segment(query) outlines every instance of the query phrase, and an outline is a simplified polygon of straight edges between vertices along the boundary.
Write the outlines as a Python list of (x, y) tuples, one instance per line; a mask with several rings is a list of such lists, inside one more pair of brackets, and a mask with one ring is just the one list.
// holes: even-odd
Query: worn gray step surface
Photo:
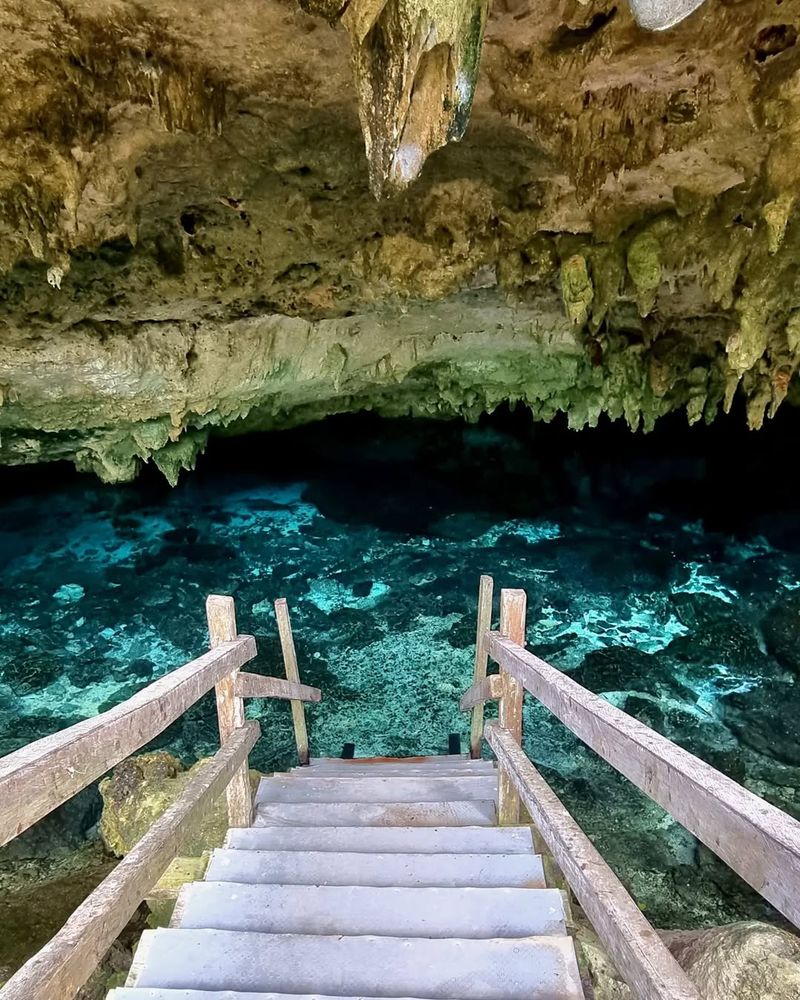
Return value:
[(484, 940), (405, 938), (370, 936), (330, 936), (278, 935), (212, 930), (160, 929), (143, 933), (136, 961), (135, 986), (262, 992), (335, 994), (350, 997), (379, 994), (385, 997), (424, 997), (436, 1000), (580, 1000), (582, 994), (572, 940), (558, 936)]
[(496, 888), (416, 888), (314, 885), (272, 885), (206, 881), (183, 886), (176, 909), (180, 928), (234, 930), (280, 933), (334, 935), (370, 935), (439, 938), (501, 938), (565, 934), (563, 900), (558, 889)]
[(467, 776), (485, 776), (497, 773), (497, 769), (487, 761), (485, 765), (476, 766), (472, 763), (455, 764), (447, 767), (443, 766), (432, 767), (409, 765), (377, 765), (369, 767), (297, 767), (285, 772), (276, 773), (276, 776), (286, 776), (308, 778), (331, 777), (407, 777), (450, 776), (454, 777)]
[(485, 801), (408, 803), (402, 802), (374, 803), (272, 803), (262, 802), (256, 806), (254, 821), (255, 826), (393, 826), (493, 826), (497, 819), (494, 799)]
[(229, 829), (224, 846), (228, 848), (244, 850), (308, 851), (382, 853), (429, 853), (530, 854), (534, 848), (531, 827), (389, 827), (263, 827)]
[(320, 803), (371, 802), (404, 802), (409, 803), (492, 800), (497, 791), (497, 779), (494, 775), (457, 777), (401, 777), (343, 776), (300, 779), (275, 777), (262, 779), (259, 784), (255, 800), (257, 806), (263, 802), (316, 802)]
[[(220, 991), (211, 991), (188, 989), (119, 987), (109, 992), (107, 1000), (382, 1000), (382, 998), (367, 997), (347, 998), (309, 994), (303, 995), (279, 993), (247, 992), (226, 990)], [(416, 1000), (416, 998), (399, 998), (399, 1000)]]
[(401, 774), (406, 771), (418, 771), (425, 774), (439, 774), (443, 771), (475, 771), (480, 772), (496, 770), (496, 766), (493, 760), (467, 760), (445, 757), (432, 761), (420, 761), (413, 757), (409, 757), (404, 762), (392, 760), (374, 763), (367, 761), (335, 761), (312, 764), (308, 767), (292, 767), (292, 772), (299, 774), (343, 773), (376, 774)]
[(512, 854), (385, 854), (309, 852), (251, 851), (218, 849), (213, 851), (206, 875), (206, 881), (221, 881), (248, 884), (265, 883), (289, 885), (350, 885), (377, 886), (504, 887), (543, 888), (545, 884), (541, 860), (538, 855)]
[(466, 754), (458, 755), (443, 755), (404, 757), (360, 757), (348, 759), (327, 757), (323, 758), (312, 757), (309, 762), (310, 766), (373, 766), (396, 765), (423, 765), (432, 767), (449, 765), (462, 762), (475, 762)]

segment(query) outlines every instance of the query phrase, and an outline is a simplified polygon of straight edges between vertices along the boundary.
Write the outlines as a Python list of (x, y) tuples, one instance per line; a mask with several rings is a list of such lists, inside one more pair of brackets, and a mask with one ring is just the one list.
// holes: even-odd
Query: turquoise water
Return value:
[[(671, 430), (648, 440), (614, 428), (582, 435), (533, 426), (509, 414), (476, 427), (348, 419), (289, 434), (222, 443), (173, 491), (149, 474), (130, 487), (108, 487), (72, 474), (6, 472), (0, 511), (0, 554), (5, 565), (0, 594), (0, 753), (105, 710), (206, 648), (204, 599), (211, 591), (235, 596), (240, 630), (257, 636), (259, 671), (281, 675), (272, 601), (281, 595), (289, 600), (303, 680), (324, 689), (324, 702), (307, 710), (313, 754), (335, 756), (351, 740), (359, 755), (445, 752), (449, 732), (467, 733), (468, 720), (457, 712), (458, 697), (471, 681), (478, 576), (490, 572), (498, 585), (528, 590), (528, 644), (555, 665), (794, 814), (800, 813), (800, 701), (790, 643), (764, 620), (791, 625), (800, 586), (800, 539), (791, 502), (777, 486), (756, 487), (783, 438), (763, 436), (763, 448), (734, 434)], [(767, 907), (689, 836), (528, 699), (525, 747), (657, 925), (676, 927), (770, 914)], [(266, 770), (293, 763), (293, 738), (287, 704), (254, 702), (248, 709), (269, 735), (257, 748), (253, 763)], [(157, 740), (189, 761), (216, 748), (214, 707), (208, 697)]]

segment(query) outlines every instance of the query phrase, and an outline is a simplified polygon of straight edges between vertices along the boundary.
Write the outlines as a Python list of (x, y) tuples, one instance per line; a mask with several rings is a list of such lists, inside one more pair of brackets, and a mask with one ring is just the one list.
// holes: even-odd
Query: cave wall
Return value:
[(713, 0), (671, 32), (651, 35), (636, 26), (625, 4), (495, 0), (487, 25), (479, 87), (466, 138), (431, 155), (417, 183), (378, 202), (371, 193), (345, 31), (300, 10), (294, 0), (0, 0), (0, 320), (0, 462), (17, 463), (66, 458), (112, 482), (128, 479), (151, 457), (172, 481), (192, 462), (210, 434), (285, 426), (348, 410), (474, 417), (506, 400), (523, 400), (543, 420), (565, 410), (574, 426), (595, 423), (602, 411), (648, 429), (665, 412), (685, 406), (689, 420), (712, 419), (741, 392), (754, 428), (790, 394), (800, 361), (800, 226), (795, 208), (800, 188), (800, 0)]

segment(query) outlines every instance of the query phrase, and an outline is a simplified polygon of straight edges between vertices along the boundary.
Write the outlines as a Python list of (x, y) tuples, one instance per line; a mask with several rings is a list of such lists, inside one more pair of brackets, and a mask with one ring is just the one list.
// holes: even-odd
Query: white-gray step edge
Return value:
[(470, 764), (431, 768), (406, 765), (401, 766), (387, 765), (364, 768), (344, 767), (340, 768), (328, 767), (303, 767), (293, 768), (286, 772), (275, 772), (275, 776), (311, 778), (332, 777), (436, 777), (486, 776), (497, 773), (497, 769), (492, 765), (476, 767)]
[(386, 764), (404, 765), (409, 764), (421, 764), (434, 766), (446, 763), (473, 762), (468, 754), (450, 755), (435, 755), (408, 757), (358, 757), (349, 759), (325, 757), (321, 758), (311, 757), (309, 766), (327, 766), (334, 765), (357, 766), (382, 766)]
[(379, 992), (385, 997), (415, 996), (443, 1000), (582, 1000), (583, 996), (572, 939), (557, 936), (478, 940), (347, 936), (276, 935), (212, 930), (158, 929), (144, 932), (140, 941), (135, 986), (171, 988), (337, 994), (354, 997)]
[(529, 826), (506, 827), (317, 827), (262, 826), (258, 827), (229, 829), (223, 846), (230, 849), (249, 850), (310, 851), (381, 853), (433, 853), (530, 854), (534, 848), (532, 832)]
[[(108, 994), (107, 1000), (383, 1000), (383, 998), (362, 997), (352, 998), (325, 996), (318, 994), (298, 995), (294, 994), (233, 991), (229, 990), (219, 991), (125, 987), (117, 987)], [(398, 998), (398, 1000), (417, 1000), (417, 998)]]
[(395, 853), (385, 854), (309, 852), (251, 851), (217, 849), (212, 852), (205, 880), (249, 884), (308, 885), (342, 885), (388, 887), (438, 886), (443, 887), (494, 887), (545, 888), (541, 857), (533, 854), (490, 855), (480, 854), (417, 854)]
[(495, 888), (418, 888), (353, 886), (240, 884), (228, 882), (199, 882), (183, 886), (177, 906), (180, 928), (254, 931), (273, 934), (350, 935), (371, 935), (407, 937), (484, 939), (566, 934), (562, 895), (556, 889)]
[(403, 761), (389, 761), (371, 764), (366, 762), (340, 760), (324, 764), (312, 764), (308, 767), (293, 766), (289, 769), (299, 774), (327, 774), (330, 770), (338, 773), (348, 771), (357, 771), (363, 774), (385, 774), (392, 771), (423, 771), (427, 774), (437, 774), (441, 771), (488, 771), (495, 767), (497, 762), (493, 760), (464, 760), (444, 758), (439, 761), (418, 761), (413, 758)]
[(298, 779), (273, 777), (261, 779), (255, 798), (256, 806), (266, 802), (313, 802), (317, 803), (372, 802), (406, 802), (410, 803), (491, 800), (497, 792), (497, 777), (493, 775), (458, 777), (400, 777), (344, 776)]
[(349, 826), (353, 827), (372, 826), (424, 826), (429, 827), (452, 826), (493, 826), (496, 822), (495, 800), (487, 801), (407, 803), (402, 802), (376, 803), (262, 803), (255, 809), (254, 826)]

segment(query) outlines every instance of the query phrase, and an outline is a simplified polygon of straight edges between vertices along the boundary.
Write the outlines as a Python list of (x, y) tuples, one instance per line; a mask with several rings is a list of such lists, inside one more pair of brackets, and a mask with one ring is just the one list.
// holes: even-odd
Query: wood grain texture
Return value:
[(235, 691), (238, 698), (271, 698), (303, 701), (317, 703), (323, 699), (321, 689), (278, 678), (243, 672), (237, 675)]
[[(491, 625), (494, 578), (483, 574), (480, 578), (478, 601), (475, 657), (472, 689), (486, 678), (488, 658), (484, 645), (484, 638)], [(484, 718), (484, 699), (472, 703), (473, 708), (470, 732), (470, 757), (474, 759), (480, 758)], [(462, 703), (461, 710), (467, 710)]]
[[(506, 730), (510, 732), (518, 745), (522, 743), (522, 719), (524, 690), (522, 684), (500, 664), (503, 688), (499, 705), (499, 723)], [(524, 646), (525, 642), (527, 596), (524, 590), (502, 589), (500, 596), (500, 633), (519, 646)], [(515, 788), (508, 776), (501, 767), (498, 782), (498, 822), (502, 825), (520, 823), (520, 800)]]
[(687, 828), (795, 925), (800, 927), (800, 823), (680, 747), (581, 686), (539, 658), (496, 633), (489, 633), (487, 640), (490, 655), (563, 722), (576, 735)]
[[(245, 722), (244, 700), (235, 694), (238, 671), (233, 671), (217, 683), (215, 687), (220, 743), (222, 747)], [(246, 827), (250, 825), (252, 814), (252, 797), (249, 779), (249, 765), (246, 758), (240, 769), (233, 777), (226, 790), (229, 827)], [(237, 630), (234, 601), (230, 596), (210, 595), (206, 602), (206, 609), (210, 642), (212, 649), (236, 635)]]
[(179, 851), (182, 843), (239, 769), (260, 735), (259, 723), (249, 722), (235, 733), (213, 758), (189, 780), (180, 796), (163, 814), (114, 870), (76, 910), (57, 934), (10, 979), (0, 992), (0, 1000), (70, 1000), (85, 983), (142, 901)]
[[(464, 694), (460, 700), (459, 705), (460, 711), (467, 711), (479, 706), (481, 710), (481, 718), (480, 735), (478, 743), (479, 748), (482, 737), (483, 727), (483, 703), (488, 700), (496, 700), (502, 697), (504, 686), (503, 678), (499, 674), (486, 677), (474, 683)], [(473, 712), (473, 722), (475, 717)]]
[(28, 745), (0, 759), (0, 845), (5, 844), (162, 732), (220, 680), (256, 656), (255, 640), (250, 636), (238, 636), (159, 679), (113, 709)]
[(485, 735), (504, 772), (510, 776), (537, 829), (626, 982), (639, 1000), (702, 1000), (698, 992), (615, 875), (516, 742), (514, 736), (494, 722), (488, 722), (485, 729)]
[[(275, 601), (275, 611), (287, 680), (296, 684), (300, 683), (299, 671), (287, 603), (285, 599), (281, 598)], [(304, 766), (309, 763), (309, 744), (303, 702), (294, 698), (291, 702), (291, 708), (298, 756), (300, 764)]]

